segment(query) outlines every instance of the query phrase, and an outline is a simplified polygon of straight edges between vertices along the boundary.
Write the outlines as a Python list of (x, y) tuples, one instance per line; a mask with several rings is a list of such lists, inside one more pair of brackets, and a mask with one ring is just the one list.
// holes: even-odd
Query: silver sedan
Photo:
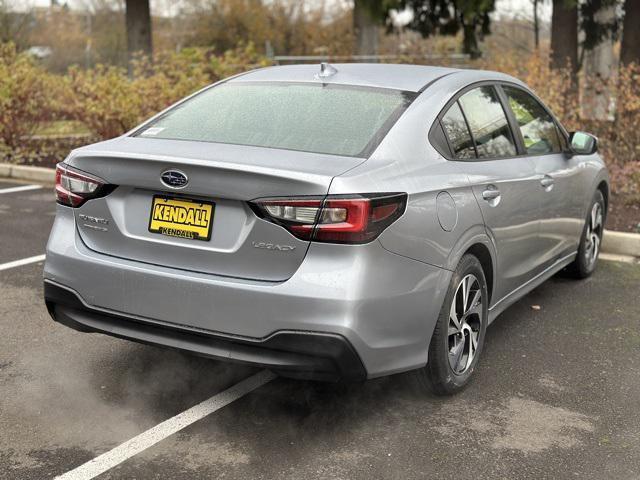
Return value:
[(563, 268), (580, 279), (591, 274), (596, 267), (609, 195), (609, 178), (594, 136), (580, 132), (568, 133), (547, 107), (520, 80), (495, 72), (405, 65), (325, 64), (265, 68), (232, 77), (199, 91), (121, 137), (78, 149), (57, 167), (57, 214), (48, 244), (44, 276), (46, 304), (54, 320), (80, 331), (98, 332), (220, 359), (264, 366), (281, 374), (300, 378), (361, 380), (411, 370), (438, 394), (454, 393), (468, 383), (480, 358), (487, 326), (508, 306)]

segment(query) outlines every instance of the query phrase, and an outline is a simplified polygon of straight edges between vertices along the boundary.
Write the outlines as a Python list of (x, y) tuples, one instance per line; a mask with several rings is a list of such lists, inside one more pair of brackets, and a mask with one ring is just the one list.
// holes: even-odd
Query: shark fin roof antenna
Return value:
[(321, 78), (323, 79), (328, 78), (338, 73), (338, 70), (327, 62), (322, 62), (320, 65), (320, 71), (316, 76), (317, 78)]

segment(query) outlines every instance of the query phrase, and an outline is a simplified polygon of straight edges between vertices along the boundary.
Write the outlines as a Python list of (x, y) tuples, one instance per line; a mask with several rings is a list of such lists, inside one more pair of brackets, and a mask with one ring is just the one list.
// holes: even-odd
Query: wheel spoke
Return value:
[(468, 314), (469, 312), (480, 304), (481, 296), (481, 291), (479, 288), (475, 293), (470, 304), (464, 314)]
[(479, 317), (482, 313), (482, 303), (480, 302), (471, 307), (467, 312), (465, 316), (466, 319), (470, 316), (478, 315)]
[(464, 370), (466, 370), (470, 367), (472, 362), (475, 355), (475, 350), (474, 350), (472, 341), (469, 339), (467, 340), (468, 348), (468, 354), (466, 358), (466, 362), (464, 366)]
[(460, 339), (454, 347), (449, 351), (450, 359), (450, 364), (455, 372), (460, 372), (460, 363), (464, 349), (465, 344), (464, 339)]
[(469, 333), (469, 337), (468, 341), (469, 347), (469, 351), (467, 359), (467, 362), (465, 366), (465, 370), (469, 368), (475, 356), (477, 348), (477, 335), (472, 329)]
[(598, 208), (598, 213), (596, 217), (596, 222), (594, 226), (594, 229), (600, 229), (602, 225), (603, 220), (603, 216), (601, 211)]
[(599, 250), (600, 239), (598, 235), (597, 234), (593, 234), (592, 239), (593, 246), (592, 257), (593, 261), (596, 258)]
[(453, 322), (453, 324), (456, 329), (455, 333), (459, 332), (461, 327), (459, 318), (458, 317), (456, 310), (456, 298), (457, 294), (456, 293), (452, 302), (450, 310), (450, 328), (451, 326), (451, 322)]
[(462, 284), (463, 304), (462, 302), (463, 314), (467, 309), (467, 305), (469, 294), (469, 286), (470, 276), (468, 276), (463, 279)]

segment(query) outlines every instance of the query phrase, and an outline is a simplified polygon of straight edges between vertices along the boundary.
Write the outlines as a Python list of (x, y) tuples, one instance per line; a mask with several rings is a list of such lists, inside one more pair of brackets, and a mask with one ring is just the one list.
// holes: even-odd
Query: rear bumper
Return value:
[[(312, 243), (302, 264), (288, 280), (281, 282), (262, 282), (191, 272), (114, 257), (90, 250), (78, 235), (72, 209), (59, 205), (47, 247), (44, 274), (45, 281), (72, 291), (86, 309), (80, 310), (64, 305), (52, 311), (59, 321), (64, 322), (63, 315), (78, 323), (87, 323), (79, 312), (87, 310), (135, 320), (140, 324), (158, 325), (177, 333), (189, 332), (212, 339), (233, 339), (234, 350), (239, 345), (273, 345), (266, 342), (286, 332), (344, 339), (357, 354), (369, 379), (425, 366), (428, 356), (428, 347), (452, 272), (389, 252), (378, 242), (356, 246)], [(305, 345), (304, 351), (282, 350), (297, 354), (313, 351), (314, 346)], [(165, 334), (157, 343), (172, 346)], [(135, 335), (121, 332), (121, 336), (136, 339)], [(230, 357), (228, 345), (222, 357)]]
[(111, 312), (104, 311), (86, 306), (74, 291), (45, 280), (44, 287), (44, 296), (48, 311), (54, 320), (66, 326), (82, 332), (101, 333), (142, 343), (173, 348), (216, 359), (264, 367), (286, 376), (309, 379), (360, 381), (366, 379), (366, 372), (360, 359), (348, 341), (339, 335), (313, 332), (298, 332), (292, 331), (276, 332), (265, 340), (255, 341), (210, 334), (167, 325), (163, 325)]

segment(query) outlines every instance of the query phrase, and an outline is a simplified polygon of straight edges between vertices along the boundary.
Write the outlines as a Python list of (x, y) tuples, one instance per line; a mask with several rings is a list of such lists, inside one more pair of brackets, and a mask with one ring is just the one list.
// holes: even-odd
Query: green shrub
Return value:
[[(166, 51), (156, 54), (153, 59), (140, 57), (132, 63), (132, 77), (121, 67), (100, 65), (91, 69), (72, 68), (64, 75), (49, 74), (28, 56), (18, 54), (12, 44), (0, 45), (0, 161), (47, 164), (62, 160), (66, 150), (94, 140), (106, 139), (121, 135), (146, 119), (187, 95), (222, 78), (251, 69), (268, 65), (268, 60), (257, 53), (252, 44), (242, 45), (221, 55), (215, 55), (213, 50), (198, 48), (185, 49), (178, 53)], [(477, 67), (506, 72), (525, 81), (542, 97), (569, 130), (580, 129), (590, 131), (599, 137), (602, 154), (609, 165), (614, 191), (640, 196), (640, 66), (633, 65), (621, 69), (617, 77), (602, 87), (608, 88), (616, 106), (615, 121), (588, 122), (580, 118), (580, 101), (568, 71), (550, 69), (547, 54), (534, 54), (527, 58), (520, 55), (506, 55), (476, 62)], [(43, 140), (31, 138), (39, 125), (56, 119), (79, 122), (91, 132), (90, 138)]]
[(81, 122), (103, 139), (110, 138), (123, 134), (147, 118), (169, 106), (184, 97), (223, 77), (245, 70), (254, 65), (267, 65), (266, 61), (256, 54), (252, 44), (217, 57), (202, 49), (187, 49), (179, 53), (169, 52), (160, 52), (152, 60), (142, 56), (133, 61), (132, 78), (128, 78), (126, 70), (120, 67), (99, 65), (92, 69), (86, 70), (75, 67), (70, 69), (65, 77), (67, 101), (67, 117)]
[(54, 92), (58, 90), (56, 83), (57, 78), (49, 74), (36, 64), (29, 56), (17, 53), (14, 44), (0, 44), (0, 139), (8, 148), (16, 148), (21, 144), (22, 138), (32, 134), (41, 122), (55, 118), (57, 111)]
[(142, 100), (136, 93), (133, 87), (133, 83), (128, 79), (126, 71), (118, 67), (100, 65), (88, 70), (73, 67), (63, 79), (67, 88), (65, 92), (67, 99), (65, 106), (67, 117), (81, 122), (103, 139), (111, 138), (119, 135), (136, 125), (140, 116)]

